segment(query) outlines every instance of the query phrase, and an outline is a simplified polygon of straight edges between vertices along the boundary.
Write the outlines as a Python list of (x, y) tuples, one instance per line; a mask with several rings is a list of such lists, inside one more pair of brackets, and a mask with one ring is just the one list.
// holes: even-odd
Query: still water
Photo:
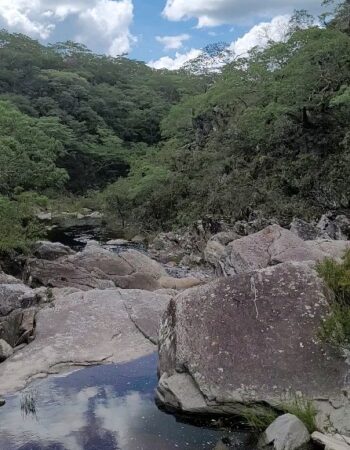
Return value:
[[(78, 370), (66, 376), (52, 377), (33, 384), (22, 393), (6, 398), (7, 404), (0, 409), (0, 450), (186, 450), (213, 450), (221, 437), (227, 436), (227, 432), (186, 424), (159, 410), (154, 403), (154, 392), (157, 382), (156, 374), (157, 356), (152, 355), (127, 364), (92, 367)], [(249, 444), (251, 437), (247, 432), (236, 432), (230, 434), (233, 443), (230, 448), (246, 450), (254, 448)], [(29, 397), (32, 412), (24, 412), (23, 407)]]

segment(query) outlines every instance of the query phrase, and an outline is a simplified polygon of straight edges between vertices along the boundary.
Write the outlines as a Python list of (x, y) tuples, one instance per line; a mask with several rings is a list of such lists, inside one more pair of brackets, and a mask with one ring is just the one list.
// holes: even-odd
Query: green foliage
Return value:
[(341, 349), (343, 348), (350, 347), (350, 251), (347, 251), (341, 264), (331, 259), (327, 259), (318, 265), (318, 272), (325, 281), (328, 286), (334, 293), (334, 298), (331, 304), (331, 312), (322, 324), (320, 331), (320, 336), (323, 340), (332, 344)]
[(262, 406), (247, 407), (242, 411), (241, 415), (242, 417), (249, 427), (257, 431), (264, 431), (277, 419), (278, 415), (277, 411), (270, 407), (261, 405)]
[(283, 403), (282, 408), (285, 412), (294, 415), (300, 419), (304, 424), (308, 430), (311, 435), (317, 429), (316, 424), (316, 419), (317, 411), (312, 401), (309, 400), (301, 396), (295, 395), (286, 402)]
[(19, 196), (16, 200), (10, 200), (6, 197), (0, 196), (0, 253), (7, 253), (13, 250), (25, 252), (29, 250), (30, 245), (44, 235), (43, 230), (39, 223), (35, 220), (34, 213), (34, 208), (32, 203), (33, 199), (30, 201), (27, 195), (23, 197)]

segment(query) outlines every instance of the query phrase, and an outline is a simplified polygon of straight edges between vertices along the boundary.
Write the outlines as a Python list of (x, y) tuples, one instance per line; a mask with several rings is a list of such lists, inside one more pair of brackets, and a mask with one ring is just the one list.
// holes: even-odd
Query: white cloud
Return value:
[(261, 49), (265, 48), (271, 41), (280, 42), (286, 39), (289, 29), (290, 15), (284, 15), (273, 18), (270, 22), (262, 22), (256, 25), (244, 35), (231, 43), (227, 50), (218, 55), (207, 56), (202, 50), (194, 49), (187, 53), (177, 53), (174, 58), (167, 56), (163, 57), (156, 61), (152, 61), (148, 64), (155, 69), (161, 69), (165, 68), (171, 70), (177, 70), (190, 61), (202, 56), (200, 64), (207, 70), (216, 71), (220, 70), (224, 65), (238, 57), (245, 57), (251, 49), (257, 47)]
[(318, 8), (320, 4), (320, 0), (256, 0), (167, 0), (163, 13), (164, 17), (173, 21), (188, 20), (186, 19), (194, 18), (198, 20), (198, 27), (215, 26), (222, 24), (233, 23), (250, 20), (253, 17), (271, 17), (283, 14), (290, 13), (295, 9), (308, 9), (313, 10)]
[(186, 53), (181, 53), (177, 52), (174, 58), (167, 56), (163, 57), (155, 61), (151, 61), (147, 64), (151, 67), (155, 69), (160, 69), (177, 70), (181, 68), (185, 63), (196, 58), (202, 54), (202, 51), (198, 49), (192, 49)]
[(184, 42), (190, 39), (192, 37), (188, 34), (180, 34), (182, 35), (170, 36), (156, 36), (156, 40), (163, 45), (165, 50), (177, 50), (183, 47), (183, 42)]
[(255, 26), (243, 36), (235, 41), (230, 45), (230, 49), (238, 56), (246, 56), (249, 51), (250, 50), (255, 47), (262, 48), (266, 47), (270, 41), (278, 42), (282, 41), (286, 38), (289, 28), (290, 15), (276, 16), (271, 22), (263, 22)]
[(72, 20), (76, 35), (71, 37), (89, 45), (97, 46), (110, 54), (115, 56), (129, 51), (135, 39), (129, 31), (133, 20), (133, 0), (12, 0), (0, 0), (0, 25), (5, 27), (12, 31), (22, 32), (36, 38), (45, 40), (49, 39), (55, 29), (68, 18)]

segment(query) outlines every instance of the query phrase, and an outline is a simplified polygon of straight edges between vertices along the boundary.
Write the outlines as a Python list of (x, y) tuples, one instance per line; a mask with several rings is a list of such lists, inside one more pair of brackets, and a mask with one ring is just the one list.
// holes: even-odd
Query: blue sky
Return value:
[(205, 45), (220, 41), (228, 42), (234, 51), (245, 52), (265, 39), (266, 35), (276, 40), (281, 38), (288, 16), (296, 9), (307, 9), (315, 13), (319, 12), (321, 0), (0, 0), (0, 26), (16, 32), (22, 32), (45, 43), (68, 40), (73, 40), (84, 43), (92, 50), (116, 56), (127, 52), (133, 58), (149, 62), (155, 67), (177, 68), (181, 62), (192, 55), (196, 56)]

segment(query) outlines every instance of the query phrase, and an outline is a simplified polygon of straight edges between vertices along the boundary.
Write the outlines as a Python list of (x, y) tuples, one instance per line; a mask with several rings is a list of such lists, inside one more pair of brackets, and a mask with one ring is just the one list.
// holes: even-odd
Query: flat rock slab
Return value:
[[(163, 320), (160, 333), (160, 369), (161, 377), (158, 389), (159, 400), (163, 403), (176, 408), (192, 412), (240, 413), (246, 406), (262, 402), (278, 406), (289, 391), (292, 395), (299, 391), (309, 398), (328, 398), (343, 391), (349, 371), (346, 361), (318, 340), (318, 331), (322, 320), (328, 311), (325, 287), (314, 270), (304, 263), (285, 263), (276, 266), (219, 280), (204, 286), (188, 290), (171, 301)], [(193, 405), (188, 399), (192, 396)]]
[(129, 361), (156, 351), (155, 347), (145, 336), (149, 335), (155, 339), (159, 320), (171, 297), (169, 294), (157, 294), (141, 291), (122, 291), (118, 289), (102, 290), (79, 291), (73, 288), (54, 289), (55, 302), (52, 308), (48, 307), (39, 311), (36, 318), (37, 324), (36, 338), (30, 345), (19, 351), (6, 361), (0, 365), (0, 393), (5, 394), (23, 388), (33, 379), (52, 373), (57, 373), (70, 366), (81, 366), (112, 362), (116, 363)]

